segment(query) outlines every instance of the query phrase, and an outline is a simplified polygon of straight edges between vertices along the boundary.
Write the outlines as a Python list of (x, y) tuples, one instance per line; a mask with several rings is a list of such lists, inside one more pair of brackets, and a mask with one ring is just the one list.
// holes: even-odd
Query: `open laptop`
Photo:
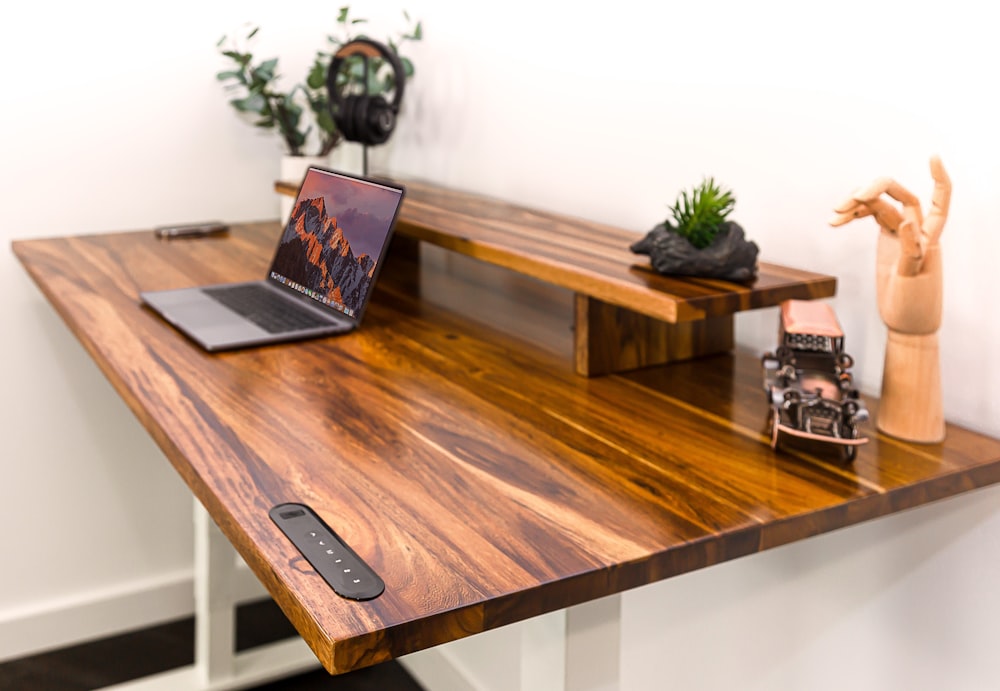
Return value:
[(370, 298), (404, 195), (404, 187), (312, 167), (308, 168), (269, 269), (263, 280), (140, 293), (141, 300), (183, 333), (210, 352), (351, 332), (358, 327)]

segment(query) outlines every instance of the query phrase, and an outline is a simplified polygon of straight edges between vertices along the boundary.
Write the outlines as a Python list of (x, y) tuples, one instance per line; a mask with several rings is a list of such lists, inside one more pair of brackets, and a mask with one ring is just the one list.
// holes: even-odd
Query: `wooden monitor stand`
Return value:
[[(734, 347), (734, 313), (741, 311), (774, 306), (789, 298), (808, 299), (832, 297), (837, 289), (834, 277), (761, 262), (757, 278), (748, 285), (713, 279), (662, 276), (651, 269), (648, 258), (632, 253), (628, 247), (642, 235), (615, 227), (524, 207), (482, 195), (446, 188), (422, 181), (396, 178), (407, 190), (395, 233), (448, 249), (575, 292), (574, 363), (578, 375), (595, 376), (729, 351)], [(297, 184), (279, 180), (274, 187), (281, 194), (296, 196)]]

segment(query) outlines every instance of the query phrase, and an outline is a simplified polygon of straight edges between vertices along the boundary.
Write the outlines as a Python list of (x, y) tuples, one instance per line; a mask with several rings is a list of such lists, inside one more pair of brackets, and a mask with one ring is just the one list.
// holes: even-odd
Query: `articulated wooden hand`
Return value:
[[(925, 217), (915, 195), (891, 178), (881, 178), (857, 192), (836, 208), (831, 225), (838, 226), (871, 215), (881, 227), (877, 253), (877, 298), (880, 315), (889, 330), (878, 427), (887, 433), (913, 441), (940, 441), (944, 436), (944, 423), (941, 408), (940, 379), (937, 333), (941, 322), (942, 300), (942, 270), (939, 239), (947, 219), (951, 193), (951, 182), (939, 158), (933, 157), (929, 166), (935, 183), (930, 209)], [(900, 203), (900, 210), (883, 198), (883, 194)]]

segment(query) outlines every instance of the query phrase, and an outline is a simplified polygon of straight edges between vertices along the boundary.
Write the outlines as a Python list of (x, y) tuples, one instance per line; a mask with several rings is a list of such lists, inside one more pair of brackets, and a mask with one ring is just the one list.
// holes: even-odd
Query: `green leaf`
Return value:
[(336, 127), (328, 108), (322, 108), (316, 110), (316, 121), (319, 128), (325, 132), (331, 133), (336, 131)]
[(340, 8), (337, 20), (337, 22), (341, 24), (346, 23), (348, 16), (349, 10), (349, 6), (345, 6)]
[(226, 40), (226, 35), (223, 35), (216, 44), (216, 48), (221, 47)]
[(224, 71), (217, 73), (216, 78), (220, 81), (224, 81), (230, 79), (242, 79), (242, 72), (238, 71), (233, 71)]
[(255, 69), (253, 71), (255, 79), (258, 79), (264, 82), (268, 82), (274, 79), (278, 61), (276, 57), (263, 62)]
[(261, 113), (266, 112), (267, 105), (264, 97), (259, 94), (252, 94), (244, 98), (231, 100), (230, 103), (238, 110), (242, 112), (252, 112)]
[(422, 22), (418, 22), (413, 32), (412, 36), (413, 40), (422, 40)]
[(259, 30), (259, 25), (258, 27), (254, 27), (251, 32), (246, 36), (248, 40), (252, 38), (256, 35)]
[(306, 83), (309, 88), (314, 89), (320, 89), (325, 85), (327, 69), (318, 59), (313, 65), (308, 73)]

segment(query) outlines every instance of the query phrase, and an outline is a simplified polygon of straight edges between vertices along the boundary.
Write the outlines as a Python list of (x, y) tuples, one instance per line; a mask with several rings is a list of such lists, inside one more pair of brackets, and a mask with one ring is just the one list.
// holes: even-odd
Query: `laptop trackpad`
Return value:
[(154, 293), (144, 297), (148, 302), (154, 305), (169, 322), (189, 333), (193, 333), (212, 342), (227, 341), (241, 336), (248, 337), (260, 337), (267, 332), (214, 300), (197, 288)]

